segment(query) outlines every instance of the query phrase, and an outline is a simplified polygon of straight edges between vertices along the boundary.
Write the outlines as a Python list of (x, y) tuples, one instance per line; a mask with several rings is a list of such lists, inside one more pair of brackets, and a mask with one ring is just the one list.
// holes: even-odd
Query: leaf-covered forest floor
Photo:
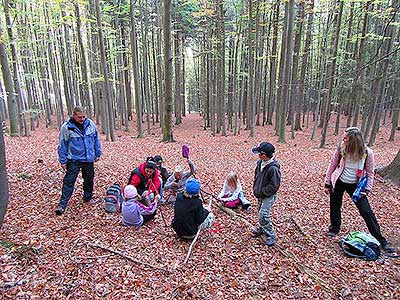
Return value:
[[(250, 139), (248, 131), (241, 131), (239, 136), (212, 136), (210, 131), (204, 131), (202, 121), (198, 115), (190, 115), (183, 119), (183, 124), (174, 128), (175, 143), (161, 143), (161, 131), (156, 124), (152, 129), (153, 133), (139, 140), (132, 132), (116, 131), (116, 142), (106, 142), (102, 134), (103, 157), (96, 165), (95, 190), (97, 202), (90, 204), (81, 203), (82, 181), (79, 177), (74, 194), (64, 215), (57, 217), (53, 212), (59, 200), (63, 174), (57, 160), (58, 131), (56, 127), (34, 131), (31, 137), (6, 138), (8, 171), (10, 186), (10, 201), (3, 227), (0, 231), (0, 298), (5, 299), (400, 299), (400, 260), (387, 258), (372, 262), (346, 258), (338, 247), (338, 239), (325, 237), (329, 220), (329, 201), (323, 190), (323, 178), (330, 158), (341, 137), (331, 135), (331, 127), (326, 148), (319, 149), (319, 138), (310, 142), (311, 129), (296, 133), (296, 139), (291, 140), (288, 132), (286, 144), (278, 144), (272, 127), (256, 127), (256, 136)], [(277, 246), (268, 249), (260, 239), (252, 239), (248, 225), (213, 206), (217, 221), (213, 228), (201, 233), (187, 264), (183, 263), (190, 244), (177, 239), (170, 227), (165, 227), (160, 213), (150, 222), (138, 230), (120, 226), (120, 215), (107, 214), (103, 208), (103, 196), (107, 186), (117, 180), (125, 183), (131, 170), (148, 156), (159, 154), (164, 158), (164, 165), (171, 171), (177, 163), (182, 165), (181, 144), (189, 144), (191, 157), (197, 167), (197, 175), (205, 191), (217, 194), (228, 172), (234, 171), (238, 173), (247, 198), (252, 202), (253, 208), (249, 212), (235, 211), (252, 224), (257, 224), (256, 201), (251, 192), (256, 156), (251, 153), (251, 147), (263, 140), (268, 140), (275, 144), (282, 171), (282, 185), (272, 212), (272, 217), (277, 236)], [(369, 198), (384, 234), (392, 244), (400, 248), (400, 188), (378, 178)], [(400, 146), (399, 131), (396, 142), (388, 142), (389, 128), (383, 126), (373, 148), (377, 165), (385, 165), (392, 161)], [(368, 229), (349, 198), (344, 198), (342, 235), (350, 231)], [(89, 245), (97, 243), (122, 252), (131, 257), (168, 270), (169, 272), (139, 264)], [(161, 210), (168, 224), (172, 221), (173, 209), (164, 205)]]

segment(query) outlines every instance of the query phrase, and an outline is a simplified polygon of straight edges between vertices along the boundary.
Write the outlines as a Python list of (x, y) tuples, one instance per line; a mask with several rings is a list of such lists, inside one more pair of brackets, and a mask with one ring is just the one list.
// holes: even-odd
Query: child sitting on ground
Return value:
[(218, 196), (218, 200), (220, 200), (223, 204), (225, 206), (229, 208), (237, 208), (240, 204), (243, 210), (248, 210), (251, 204), (244, 196), (241, 185), (235, 172), (231, 172), (227, 177), (225, 181), (222, 189)]
[(138, 203), (139, 197), (136, 188), (132, 185), (127, 185), (124, 190), (124, 200), (122, 204), (122, 224), (126, 226), (132, 226), (139, 227), (143, 224), (144, 220), (141, 214), (140, 209)]

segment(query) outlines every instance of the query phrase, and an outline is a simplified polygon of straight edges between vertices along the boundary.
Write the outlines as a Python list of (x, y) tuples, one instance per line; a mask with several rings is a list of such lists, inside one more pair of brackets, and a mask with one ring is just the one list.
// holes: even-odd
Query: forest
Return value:
[[(224, 0), (2, 0), (0, 6), (0, 119), (2, 126), (0, 133), (0, 295), (5, 299), (385, 299), (400, 299), (399, 259), (384, 256), (373, 262), (346, 258), (337, 245), (340, 237), (329, 239), (325, 236), (329, 223), (329, 197), (324, 194), (324, 178), (329, 162), (347, 127), (357, 126), (375, 155), (375, 181), (369, 199), (385, 236), (400, 250), (400, 132), (400, 51), (399, 0)], [(187, 263), (185, 259), (191, 244), (178, 240), (170, 226), (175, 210), (167, 206), (161, 207), (154, 220), (139, 229), (124, 228), (119, 214), (107, 214), (103, 208), (105, 190), (114, 182), (126, 183), (131, 171), (149, 156), (161, 155), (168, 170), (183, 162), (180, 151), (183, 144), (188, 144), (204, 192), (203, 201), (210, 204), (217, 219), (212, 228), (201, 233)], [(57, 156), (60, 127), (71, 116), (75, 106), (82, 106), (98, 128), (103, 153), (95, 168), (94, 203), (81, 203), (82, 177), (78, 178), (72, 198), (64, 215), (57, 217), (53, 212), (59, 200), (64, 175)], [(274, 143), (283, 181), (271, 216), (277, 233), (277, 246), (268, 249), (260, 239), (251, 239), (249, 226), (257, 224), (257, 200), (252, 193), (256, 157), (250, 150), (262, 141)], [(250, 211), (224, 210), (213, 200), (230, 171), (238, 173), (245, 195), (253, 205)], [(355, 206), (345, 197), (343, 203), (343, 222), (341, 234), (367, 229)]]

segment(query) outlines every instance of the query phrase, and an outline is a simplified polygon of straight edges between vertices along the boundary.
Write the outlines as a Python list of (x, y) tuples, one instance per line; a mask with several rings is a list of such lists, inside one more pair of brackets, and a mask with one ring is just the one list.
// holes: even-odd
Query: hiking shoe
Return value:
[(266, 237), (266, 241), (265, 244), (269, 247), (270, 247), (274, 246), (276, 242), (275, 238), (269, 238), (271, 237), (267, 238)]
[(242, 210), (246, 211), (250, 211), (251, 209), (251, 205), (250, 204), (246, 204), (242, 206)]
[(397, 250), (388, 243), (384, 245), (382, 245), (382, 249), (386, 252), (389, 253), (393, 253)]
[(92, 197), (88, 199), (83, 198), (83, 203), (87, 204), (91, 204), (92, 205), (96, 204), (99, 199), (98, 198), (94, 198)]
[(62, 206), (58, 206), (55, 211), (55, 213), (57, 216), (61, 216), (65, 211), (65, 210)]
[(338, 233), (336, 232), (328, 231), (327, 236), (333, 238), (331, 237), (336, 237)]
[(252, 237), (256, 238), (257, 237), (261, 236), (263, 233), (263, 231), (261, 227), (254, 227), (251, 231)]

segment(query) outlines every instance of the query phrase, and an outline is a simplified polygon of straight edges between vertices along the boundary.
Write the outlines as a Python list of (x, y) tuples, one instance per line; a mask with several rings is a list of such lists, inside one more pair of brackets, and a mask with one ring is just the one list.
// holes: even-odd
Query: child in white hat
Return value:
[(132, 226), (139, 227), (144, 223), (143, 216), (142, 217), (138, 203), (139, 198), (136, 187), (132, 185), (127, 185), (124, 190), (124, 201), (122, 204), (122, 224), (126, 226)]

